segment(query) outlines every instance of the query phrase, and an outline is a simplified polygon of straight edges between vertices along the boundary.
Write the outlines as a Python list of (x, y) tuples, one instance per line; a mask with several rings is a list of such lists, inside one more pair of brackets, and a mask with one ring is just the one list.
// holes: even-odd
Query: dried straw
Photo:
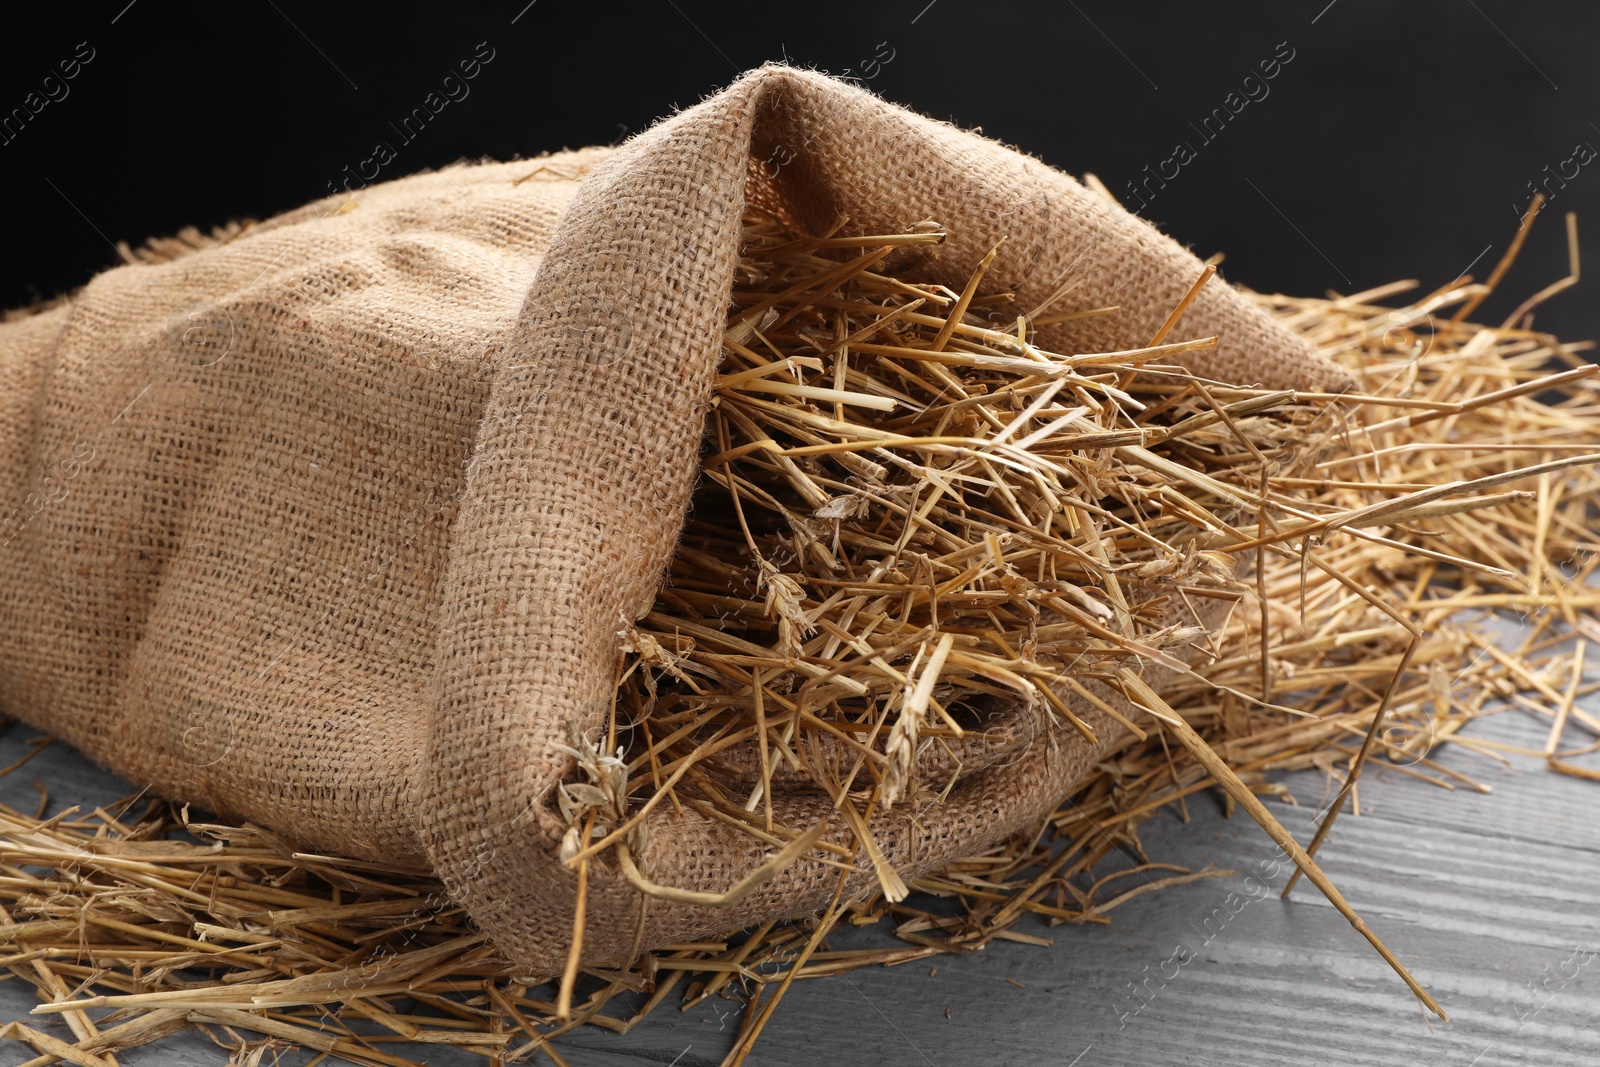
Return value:
[[(879, 876), (872, 900), (836, 898), (822, 916), (696, 945), (658, 946), (625, 971), (589, 969), (577, 952), (561, 982), (541, 987), (512, 973), (428, 875), (300, 852), (260, 828), (195, 824), (159, 801), (43, 817), (0, 808), (0, 896), (7, 969), (39, 990), (41, 1013), (61, 1015), (75, 1042), (14, 1022), (0, 1033), (35, 1049), (34, 1064), (113, 1064), (116, 1052), (196, 1027), (242, 1058), (265, 1046), (299, 1046), (357, 1064), (407, 1065), (406, 1046), (453, 1045), (507, 1064), (541, 1051), (564, 1064), (557, 1038), (583, 1024), (625, 1031), (673, 995), (684, 1006), (721, 994), (747, 1005), (729, 1063), (742, 1062), (792, 981), (1010, 941), (1050, 944), (1016, 922), (1097, 923), (1134, 895), (1223, 873), (1147, 862), (1095, 876), (1114, 848), (1141, 856), (1137, 823), (1214, 785), (1249, 811), (1435, 1011), (1439, 1010), (1337, 892), (1312, 859), (1369, 761), (1450, 788), (1489, 789), (1430, 757), (1445, 745), (1541, 758), (1554, 770), (1590, 779), (1600, 721), (1580, 708), (1587, 642), (1597, 641), (1600, 371), (1527, 321), (1544, 290), (1498, 328), (1465, 321), (1489, 290), (1463, 277), (1400, 308), (1382, 305), (1409, 284), (1331, 299), (1258, 298), (1359, 376), (1360, 391), (1344, 396), (1260, 390), (1191, 376), (1169, 361), (1215, 342), (1181, 337), (1181, 305), (1144, 350), (1061, 356), (1031, 343), (1037, 325), (1116, 311), (1055, 303), (1022, 316), (1005, 295), (976, 297), (987, 259), (960, 292), (913, 282), (915, 247), (941, 239), (936, 226), (874, 238), (794, 238), (771, 220), (751, 218), (692, 520), (653, 613), (626, 625), (615, 715), (603, 740), (573, 737), (574, 768), (562, 791), (574, 877), (607, 851), (646, 893), (683, 894), (650, 883), (628, 849), (644, 812), (664, 804), (699, 809), (772, 843), (774, 858), (732, 897), (806, 852), (853, 861), (774, 817), (773, 797), (798, 783), (825, 790), (856, 827), (879, 808), (939, 795), (960, 771), (1011, 752), (1019, 726), (1052, 720), (1087, 733), (1059, 692), (1095, 699), (1084, 678), (1110, 683), (1140, 709), (1117, 751), (1040, 829), (907, 884), (862, 834), (853, 844)], [(1302, 849), (1258, 798), (1285, 794), (1275, 772), (1321, 768), (1342, 790), (1312, 841)], [(1551, 720), (1545, 747), (1525, 752), (1462, 733), (1473, 720), (1514, 706)], [(1236, 607), (1216, 637), (1164, 622), (1159, 598), (1174, 595)], [(834, 952), (826, 936), (847, 914), (857, 924), (889, 919), (902, 947)], [(1527, 618), (1520, 648), (1503, 650), (1484, 621), (1494, 612)], [(1179, 675), (1158, 693), (1139, 674), (1154, 661)], [(931, 906), (927, 895), (959, 900), (959, 913)]]

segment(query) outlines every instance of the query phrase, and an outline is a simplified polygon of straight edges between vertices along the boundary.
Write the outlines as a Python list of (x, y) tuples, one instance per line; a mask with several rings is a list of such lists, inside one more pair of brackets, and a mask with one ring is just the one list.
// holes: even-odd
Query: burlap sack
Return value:
[[(988, 277), (1034, 305), (1072, 277), (1078, 306), (1120, 305), (1121, 313), (1045, 329), (1042, 342), (1064, 353), (1143, 345), (1202, 270), (1196, 258), (1157, 231), (1040, 162), (811, 72), (766, 68), (623, 145), (506, 164), (461, 165), (366, 188), (279, 216), (189, 254), (108, 270), (67, 301), (0, 326), (0, 706), (143, 785), (272, 828), (314, 850), (433, 869), (512, 961), (536, 974), (558, 971), (570, 938), (575, 877), (555, 855), (564, 827), (553, 798), (572, 721), (593, 736), (610, 705), (620, 621), (648, 608), (686, 515), (747, 197), (815, 231), (846, 215), (853, 233), (893, 232), (930, 218), (952, 233), (917, 271), (957, 287), (998, 237), (1009, 238)], [(908, 876), (1018, 830), (1055, 805), (1097, 756), (1071, 732), (963, 779), (941, 807), (881, 816), (873, 827), (885, 853)], [(1185, 317), (1181, 335), (1220, 334), (1222, 346), (1193, 364), (1216, 377), (1280, 387), (1338, 388), (1340, 372), (1221, 283), (1208, 286)], [(655, 882), (717, 891), (761, 863), (764, 847), (736, 829), (661, 806), (642, 862)], [(836, 884), (832, 867), (805, 860), (732, 909), (650, 902), (645, 944), (683, 940), (819, 908)], [(626, 956), (644, 900), (603, 856), (592, 872), (585, 957), (600, 964)], [(776, 798), (781, 822), (802, 828), (825, 816), (826, 799), (800, 792)], [(1120, 731), (1092, 707), (1079, 712), (1109, 743)]]

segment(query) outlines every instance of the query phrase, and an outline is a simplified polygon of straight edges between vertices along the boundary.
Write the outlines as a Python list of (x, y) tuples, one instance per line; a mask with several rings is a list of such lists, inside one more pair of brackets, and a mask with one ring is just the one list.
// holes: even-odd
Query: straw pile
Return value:
[[(1527, 323), (1529, 311), (1572, 279), (1547, 287), (1497, 328), (1467, 321), (1509, 265), (1538, 204), (1488, 285), (1462, 278), (1401, 308), (1379, 305), (1410, 286), (1327, 299), (1259, 298), (1359, 377), (1353, 395), (1271, 392), (1195, 377), (1171, 363), (1215, 339), (1181, 339), (1181, 305), (1146, 350), (1058, 356), (1029, 343), (1038, 324), (1116, 310), (1073, 306), (1070, 287), (1041, 309), (975, 296), (985, 263), (961, 292), (915, 281), (915, 248), (941, 238), (933, 224), (878, 238), (793, 238), (774, 220), (751, 217), (694, 513), (655, 611), (628, 627), (612, 727), (598, 744), (578, 737), (562, 801), (573, 827), (564, 850), (573, 863), (620, 842), (646, 805), (694, 805), (775, 844), (816, 837), (772, 822), (773, 790), (820, 789), (858, 826), (878, 807), (933, 801), (961, 772), (1013, 758), (1049, 720), (1086, 731), (1058, 695), (1094, 678), (1140, 707), (1119, 748), (1042, 829), (906, 885), (858, 839), (882, 892), (806, 921), (645, 953), (625, 972), (590, 970), (576, 954), (561, 982), (539, 987), (511, 972), (427, 875), (303, 853), (258, 828), (197, 824), (158, 801), (33, 816), (0, 808), (0, 894), (7, 966), (72, 1030), (73, 1042), (18, 1022), (0, 1032), (38, 1051), (30, 1063), (112, 1064), (114, 1052), (198, 1027), (242, 1060), (263, 1047), (299, 1046), (358, 1064), (412, 1064), (405, 1047), (450, 1044), (507, 1064), (541, 1051), (563, 1064), (558, 1037), (585, 1023), (624, 1032), (658, 1006), (726, 995), (746, 1004), (730, 1063), (741, 1063), (793, 980), (979, 947), (997, 939), (1050, 943), (1012, 927), (1029, 914), (1053, 924), (1095, 922), (1137, 892), (1214, 875), (1161, 864), (1097, 871), (1114, 847), (1140, 854), (1138, 822), (1215, 784), (1257, 819), (1431, 1005), (1315, 866), (1314, 855), (1369, 758), (1448, 788), (1486, 789), (1430, 757), (1449, 743), (1500, 756), (1501, 747), (1461, 732), (1474, 719), (1516, 706), (1551, 720), (1543, 758), (1555, 771), (1600, 780), (1582, 758), (1600, 747), (1600, 722), (1580, 708), (1587, 642), (1595, 639), (1600, 369)], [(1272, 771), (1323, 768), (1343, 792), (1304, 851), (1256, 798), (1283, 792)], [(856, 924), (888, 919), (903, 946), (833, 952), (826, 934), (846, 914)], [(1170, 624), (1161, 605), (1173, 595), (1232, 611), (1218, 635)], [(1520, 612), (1531, 624), (1521, 649), (1504, 652), (1475, 617)], [(1158, 695), (1140, 680), (1143, 665), (1162, 664), (1178, 679)], [(923, 894), (960, 900), (956, 915)]]

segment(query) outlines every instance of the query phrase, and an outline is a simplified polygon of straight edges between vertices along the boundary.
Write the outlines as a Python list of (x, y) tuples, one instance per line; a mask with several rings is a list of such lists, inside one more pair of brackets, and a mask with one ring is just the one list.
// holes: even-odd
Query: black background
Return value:
[[(1141, 212), (1202, 255), (1227, 251), (1226, 274), (1252, 287), (1298, 293), (1353, 292), (1405, 277), (1436, 287), (1469, 270), (1481, 279), (1506, 247), (1531, 191), (1586, 142), (1600, 147), (1598, 4), (1481, 0), (1356, 0), (1182, 4), (984, 2), (955, 0), (765, 5), (663, 0), (632, 4), (571, 0), (358, 8), (291, 0), (247, 0), (235, 5), (120, 1), (10, 14), (0, 42), (0, 114), (8, 114), (84, 41), (95, 53), (58, 101), (48, 104), (0, 149), (7, 237), (0, 306), (17, 306), (73, 288), (118, 259), (111, 244), (280, 211), (318, 197), (384, 139), (400, 149), (384, 179), (474, 156), (504, 158), (618, 140), (728, 83), (741, 70), (778, 59), (857, 78), (890, 99), (1004, 140), (1072, 173), (1094, 172), (1129, 204), (1125, 188), (1187, 141), (1198, 153)], [(1594, 295), (1600, 267), (1600, 159), (1551, 189), (1556, 194), (1500, 294), (1478, 316), (1494, 320), (1567, 270), (1563, 213), (1578, 211), (1592, 276), (1539, 312), (1538, 324), (1573, 340), (1600, 334)], [(390, 129), (482, 43), (494, 51), (464, 99), (446, 106), (416, 139), (403, 145)], [(1209, 144), (1193, 128), (1276, 52), (1294, 56)]]

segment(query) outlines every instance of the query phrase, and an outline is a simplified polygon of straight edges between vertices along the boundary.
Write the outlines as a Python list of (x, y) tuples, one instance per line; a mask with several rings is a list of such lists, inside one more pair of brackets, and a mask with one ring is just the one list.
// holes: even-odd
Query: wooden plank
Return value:
[[(1141, 831), (1152, 858), (1198, 866), (1214, 861), (1239, 873), (1138, 898), (1116, 912), (1111, 927), (1020, 927), (1056, 938), (1053, 950), (1002, 942), (986, 951), (795, 984), (756, 1051), (759, 1064), (872, 1061), (877, 1067), (978, 1062), (1095, 1066), (1126, 1063), (1255, 1064), (1593, 1064), (1600, 1061), (1600, 799), (1593, 784), (1544, 772), (1536, 760), (1513, 756), (1513, 771), (1459, 748), (1444, 753), (1443, 762), (1494, 787), (1493, 795), (1446, 791), (1391, 772), (1373, 771), (1361, 786), (1363, 816), (1343, 819), (1318, 858), (1358, 909), (1448, 1010), (1455, 1021), (1430, 1028), (1400, 982), (1320, 896), (1303, 884), (1288, 903), (1276, 899), (1288, 866), (1253, 894), (1243, 877), (1273, 860), (1274, 847), (1248, 819), (1226, 820), (1208, 797), (1191, 802), (1192, 824), (1162, 814)], [(627, 1035), (587, 1031), (560, 1042), (574, 1064), (717, 1064), (731, 1043), (739, 1005), (715, 998), (682, 1013), (668, 1006)], [(132, 790), (60, 745), (0, 784), (0, 801), (32, 810), (35, 778), (50, 784), (53, 811), (67, 803), (104, 804)], [(187, 1036), (121, 1055), (130, 1066), (221, 1064), (226, 1055), (202, 1039)], [(1274, 802), (1273, 810), (1302, 842), (1310, 837), (1324, 784), (1313, 774), (1288, 779), (1301, 807)], [(1477, 724), (1474, 735), (1538, 748), (1546, 725), (1534, 716), (1512, 713)], [(29, 987), (0, 983), (0, 1021), (19, 1019), (65, 1038), (64, 1026), (25, 1015), (33, 1000)], [(31, 729), (16, 725), (0, 741), (0, 766), (23, 754)], [(886, 942), (876, 930), (850, 929), (831, 939), (838, 949)], [(485, 1061), (434, 1047), (426, 1058), (441, 1067)]]

